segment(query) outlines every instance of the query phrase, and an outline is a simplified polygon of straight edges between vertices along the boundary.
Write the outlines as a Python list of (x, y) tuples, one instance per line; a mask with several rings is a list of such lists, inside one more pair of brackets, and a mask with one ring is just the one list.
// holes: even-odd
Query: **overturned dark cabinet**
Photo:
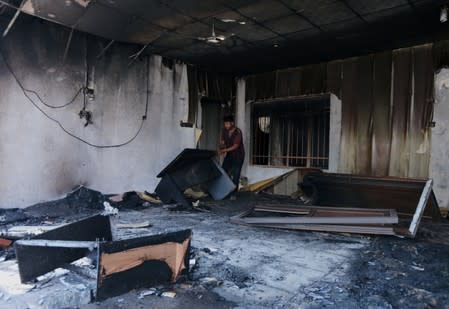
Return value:
[(191, 207), (191, 203), (186, 199), (183, 193), (185, 190), (194, 186), (201, 185), (216, 201), (224, 198), (228, 195), (235, 189), (235, 185), (226, 173), (215, 160), (216, 153), (214, 151), (197, 149), (184, 149), (177, 157), (157, 175), (161, 180), (155, 190), (160, 199), (165, 203), (170, 203), (175, 202), (183, 205), (186, 207)]

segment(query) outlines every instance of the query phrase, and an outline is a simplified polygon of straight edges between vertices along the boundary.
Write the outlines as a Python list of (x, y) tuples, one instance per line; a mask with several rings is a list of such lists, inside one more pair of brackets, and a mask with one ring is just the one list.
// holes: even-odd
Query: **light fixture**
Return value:
[(279, 46), (280, 45), (276, 43), (274, 44), (273, 45), (274, 48), (278, 48)]
[(440, 17), (440, 22), (443, 23), (447, 22), (448, 18), (448, 7), (449, 6), (445, 5), (441, 8)]

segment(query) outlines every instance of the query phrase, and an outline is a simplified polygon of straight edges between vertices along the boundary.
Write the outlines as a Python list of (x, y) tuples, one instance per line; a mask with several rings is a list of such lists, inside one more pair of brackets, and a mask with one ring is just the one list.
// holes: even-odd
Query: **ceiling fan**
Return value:
[(215, 25), (214, 19), (212, 19), (212, 31), (211, 36), (207, 37), (199, 37), (196, 39), (209, 43), (214, 44), (218, 44), (225, 40), (227, 38), (223, 35), (216, 35), (215, 30), (214, 23)]

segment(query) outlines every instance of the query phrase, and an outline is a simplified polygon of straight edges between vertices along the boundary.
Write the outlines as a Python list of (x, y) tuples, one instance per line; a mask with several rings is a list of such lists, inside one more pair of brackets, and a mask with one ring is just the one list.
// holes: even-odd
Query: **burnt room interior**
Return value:
[(449, 166), (449, 1), (443, 0), (63, 0), (0, 0), (0, 269), (0, 308), (439, 308), (446, 308), (449, 300)]

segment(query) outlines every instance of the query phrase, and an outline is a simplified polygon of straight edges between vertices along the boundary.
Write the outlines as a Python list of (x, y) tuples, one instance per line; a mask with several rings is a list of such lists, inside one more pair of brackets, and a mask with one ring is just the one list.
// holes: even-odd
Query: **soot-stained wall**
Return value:
[[(186, 66), (182, 64), (164, 65), (158, 56), (145, 57), (130, 64), (129, 56), (139, 50), (139, 46), (115, 44), (99, 59), (95, 58), (107, 43), (81, 33), (74, 33), (66, 59), (62, 60), (69, 33), (69, 29), (22, 16), (5, 39), (0, 39), (1, 54), (0, 59), (0, 208), (23, 207), (41, 201), (58, 198), (80, 184), (108, 193), (122, 192), (129, 190), (152, 190), (158, 182), (156, 174), (183, 149), (195, 146), (193, 129), (180, 127), (180, 121), (186, 121), (188, 114), (188, 87)], [(83, 106), (83, 94), (78, 95), (72, 104), (58, 109), (46, 107), (32, 92), (26, 92), (38, 107), (33, 105), (26, 97), (13, 76), (12, 71), (24, 87), (34, 91), (49, 105), (58, 106), (68, 102), (85, 83), (88, 66), (94, 81), (95, 99), (87, 102), (86, 108), (93, 113), (93, 123), (85, 127), (78, 114)], [(59, 125), (44, 115), (42, 111), (62, 124), (66, 130), (91, 143), (99, 145), (113, 145), (125, 142), (135, 135), (141, 125), (147, 101), (148, 90), (148, 118), (144, 122), (140, 133), (131, 143), (122, 147), (101, 149), (92, 147), (76, 139), (63, 131)], [(3, 30), (5, 23), (0, 21)]]

